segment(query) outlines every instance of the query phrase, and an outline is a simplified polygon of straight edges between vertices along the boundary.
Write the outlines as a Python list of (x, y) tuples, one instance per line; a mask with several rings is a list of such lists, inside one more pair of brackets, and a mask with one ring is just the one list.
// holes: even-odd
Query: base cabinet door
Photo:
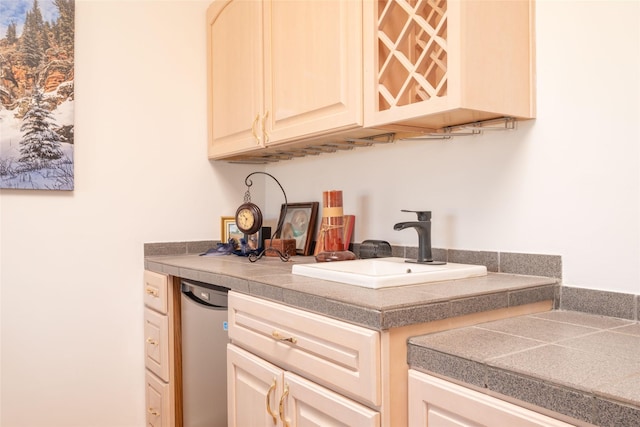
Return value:
[(409, 425), (413, 427), (423, 426), (438, 427), (478, 427), (487, 426), (548, 427), (568, 427), (572, 425), (536, 412), (484, 394), (456, 384), (413, 370), (409, 370)]
[(230, 344), (227, 348), (227, 389), (228, 427), (261, 426), (273, 426), (282, 425), (279, 416), (278, 406), (282, 393), (282, 386), (283, 370), (244, 350)]
[(379, 413), (293, 373), (286, 371), (230, 343), (227, 348), (228, 427), (261, 426), (302, 427), (321, 426), (325, 427), (340, 426), (380, 427), (380, 417)]
[(283, 411), (286, 420), (291, 426), (306, 427), (322, 426), (327, 427), (351, 426), (366, 427), (380, 427), (380, 413), (368, 408), (349, 399), (290, 372), (286, 372), (284, 376), (284, 395), (286, 399)]

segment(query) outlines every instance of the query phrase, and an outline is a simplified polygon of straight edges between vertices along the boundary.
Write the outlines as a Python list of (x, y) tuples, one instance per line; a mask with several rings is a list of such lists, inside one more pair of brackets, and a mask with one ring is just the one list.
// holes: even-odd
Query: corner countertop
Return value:
[(505, 308), (554, 299), (559, 282), (555, 278), (497, 273), (489, 273), (488, 276), (376, 290), (291, 274), (292, 264), (316, 262), (313, 257), (293, 256), (289, 262), (283, 262), (277, 257), (265, 257), (252, 264), (247, 258), (233, 255), (223, 256), (168, 255), (145, 257), (145, 269), (160, 273), (222, 286), (241, 292), (280, 302), (285, 304), (377, 330), (383, 330), (413, 324), (433, 321), (491, 310)]
[(518, 404), (527, 404), (550, 411), (550, 415), (561, 414), (573, 420), (600, 426), (640, 426), (640, 322), (570, 311), (558, 310), (484, 323), (473, 326), (410, 338), (407, 360), (412, 367), (501, 398), (515, 399)]

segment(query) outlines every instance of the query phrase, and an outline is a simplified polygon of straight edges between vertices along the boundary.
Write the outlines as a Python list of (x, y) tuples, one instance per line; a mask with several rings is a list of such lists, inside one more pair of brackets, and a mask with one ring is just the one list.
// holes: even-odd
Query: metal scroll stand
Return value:
[[(277, 227), (268, 247), (264, 248), (261, 252), (249, 254), (248, 258), (250, 262), (256, 262), (261, 258), (269, 251), (276, 252), (283, 262), (287, 262), (291, 256), (287, 253), (283, 253), (279, 250), (273, 247), (273, 238), (280, 235), (284, 222), (284, 215), (279, 218)], [(247, 186), (247, 190), (244, 197), (244, 202), (251, 202), (250, 189), (253, 183), (250, 177), (255, 174), (262, 174), (270, 177), (276, 182), (282, 191), (284, 198), (284, 212), (287, 212), (288, 204), (287, 197), (283, 187), (277, 179), (272, 175), (265, 172), (257, 171), (249, 174), (245, 179), (245, 183)]]

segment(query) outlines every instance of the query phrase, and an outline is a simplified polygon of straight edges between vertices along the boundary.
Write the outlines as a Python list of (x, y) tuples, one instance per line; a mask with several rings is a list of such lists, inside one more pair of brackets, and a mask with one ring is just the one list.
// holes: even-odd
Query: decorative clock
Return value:
[(251, 202), (247, 201), (239, 206), (235, 214), (236, 224), (239, 230), (246, 234), (250, 235), (259, 231), (263, 223), (263, 218), (262, 213), (258, 206)]

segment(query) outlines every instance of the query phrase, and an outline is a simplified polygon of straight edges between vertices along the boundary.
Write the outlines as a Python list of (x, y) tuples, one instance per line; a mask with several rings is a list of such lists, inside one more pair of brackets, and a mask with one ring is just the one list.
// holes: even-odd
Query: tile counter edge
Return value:
[[(233, 290), (271, 300), (373, 329), (381, 330), (495, 310), (511, 308), (540, 302), (557, 300), (559, 284), (554, 278), (493, 273), (481, 278), (477, 278), (384, 290), (374, 290), (299, 276), (291, 274), (291, 264), (278, 262), (274, 259), (260, 263), (250, 264), (242, 258), (206, 257), (192, 255), (145, 257), (145, 269), (174, 276), (223, 286)], [(301, 258), (300, 262), (313, 262), (313, 257)], [(430, 294), (437, 289), (442, 294)]]

